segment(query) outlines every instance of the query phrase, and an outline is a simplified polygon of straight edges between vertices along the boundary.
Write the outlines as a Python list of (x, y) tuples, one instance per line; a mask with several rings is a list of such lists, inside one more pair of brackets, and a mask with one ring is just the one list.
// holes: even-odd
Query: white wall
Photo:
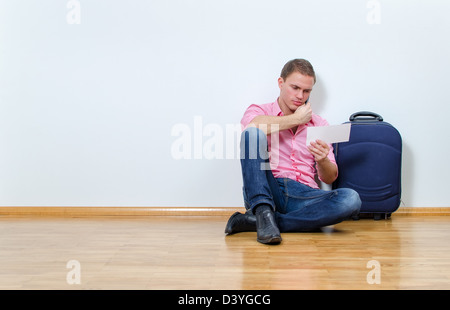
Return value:
[[(237, 155), (230, 159), (207, 159), (208, 153), (195, 154), (196, 146), (208, 148), (210, 143), (222, 137), (223, 154), (234, 151), (229, 145), (234, 135), (226, 133), (226, 128), (238, 123), (248, 104), (273, 102), (278, 94), (276, 81), (283, 64), (293, 58), (308, 58), (316, 69), (318, 81), (311, 97), (313, 109), (334, 124), (346, 121), (351, 113), (361, 110), (374, 110), (399, 129), (404, 139), (403, 204), (414, 207), (450, 206), (447, 185), (450, 168), (447, 159), (450, 147), (443, 134), (450, 131), (448, 89), (450, 56), (450, 2), (442, 0), (419, 1), (311, 0), (138, 0), (120, 1), (82, 0), (76, 1), (54, 0), (0, 0), (0, 206), (242, 206), (240, 163)], [(173, 147), (181, 141), (180, 128), (190, 129), (192, 141), (191, 159), (175, 159)], [(201, 133), (211, 129), (212, 138)], [(379, 16), (375, 8), (380, 3)]]

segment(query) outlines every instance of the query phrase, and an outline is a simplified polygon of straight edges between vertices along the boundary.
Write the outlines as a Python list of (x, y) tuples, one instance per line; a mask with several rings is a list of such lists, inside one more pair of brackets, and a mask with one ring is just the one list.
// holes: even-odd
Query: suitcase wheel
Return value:
[(375, 213), (374, 216), (374, 220), (379, 220), (384, 219), (386, 220), (390, 218), (391, 214), (392, 213)]

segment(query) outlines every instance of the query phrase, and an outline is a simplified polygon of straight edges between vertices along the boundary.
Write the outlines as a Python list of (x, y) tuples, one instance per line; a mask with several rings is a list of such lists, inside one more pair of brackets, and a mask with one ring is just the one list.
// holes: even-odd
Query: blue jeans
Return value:
[(254, 208), (262, 204), (270, 205), (275, 212), (276, 221), (281, 232), (288, 232), (313, 231), (325, 226), (334, 225), (359, 213), (361, 201), (357, 192), (351, 189), (344, 188), (328, 191), (313, 188), (291, 179), (285, 178), (275, 178), (268, 166), (268, 150), (267, 137), (264, 132), (255, 127), (248, 127), (241, 135), (241, 163), (243, 179), (243, 189), (244, 201), (246, 209), (253, 213)]

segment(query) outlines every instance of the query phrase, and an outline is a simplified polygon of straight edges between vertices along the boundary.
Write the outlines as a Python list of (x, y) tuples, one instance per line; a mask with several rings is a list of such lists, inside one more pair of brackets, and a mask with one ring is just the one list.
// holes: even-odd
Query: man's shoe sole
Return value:
[(281, 243), (282, 239), (281, 236), (272, 236), (271, 238), (265, 239), (261, 239), (257, 238), (257, 241), (263, 244), (277, 244)]
[(225, 234), (230, 235), (235, 233), (232, 230), (232, 225), (231, 225), (235, 217), (240, 214), (239, 212), (235, 212), (229, 219), (226, 226), (225, 230)]

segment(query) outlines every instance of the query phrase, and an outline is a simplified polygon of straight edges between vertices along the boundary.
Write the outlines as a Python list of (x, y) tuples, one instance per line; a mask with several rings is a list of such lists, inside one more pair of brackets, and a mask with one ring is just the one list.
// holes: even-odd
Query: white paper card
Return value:
[(351, 123), (347, 123), (345, 124), (328, 126), (310, 127), (307, 128), (307, 134), (306, 145), (309, 145), (311, 141), (321, 140), (329, 144), (349, 141), (351, 127)]

